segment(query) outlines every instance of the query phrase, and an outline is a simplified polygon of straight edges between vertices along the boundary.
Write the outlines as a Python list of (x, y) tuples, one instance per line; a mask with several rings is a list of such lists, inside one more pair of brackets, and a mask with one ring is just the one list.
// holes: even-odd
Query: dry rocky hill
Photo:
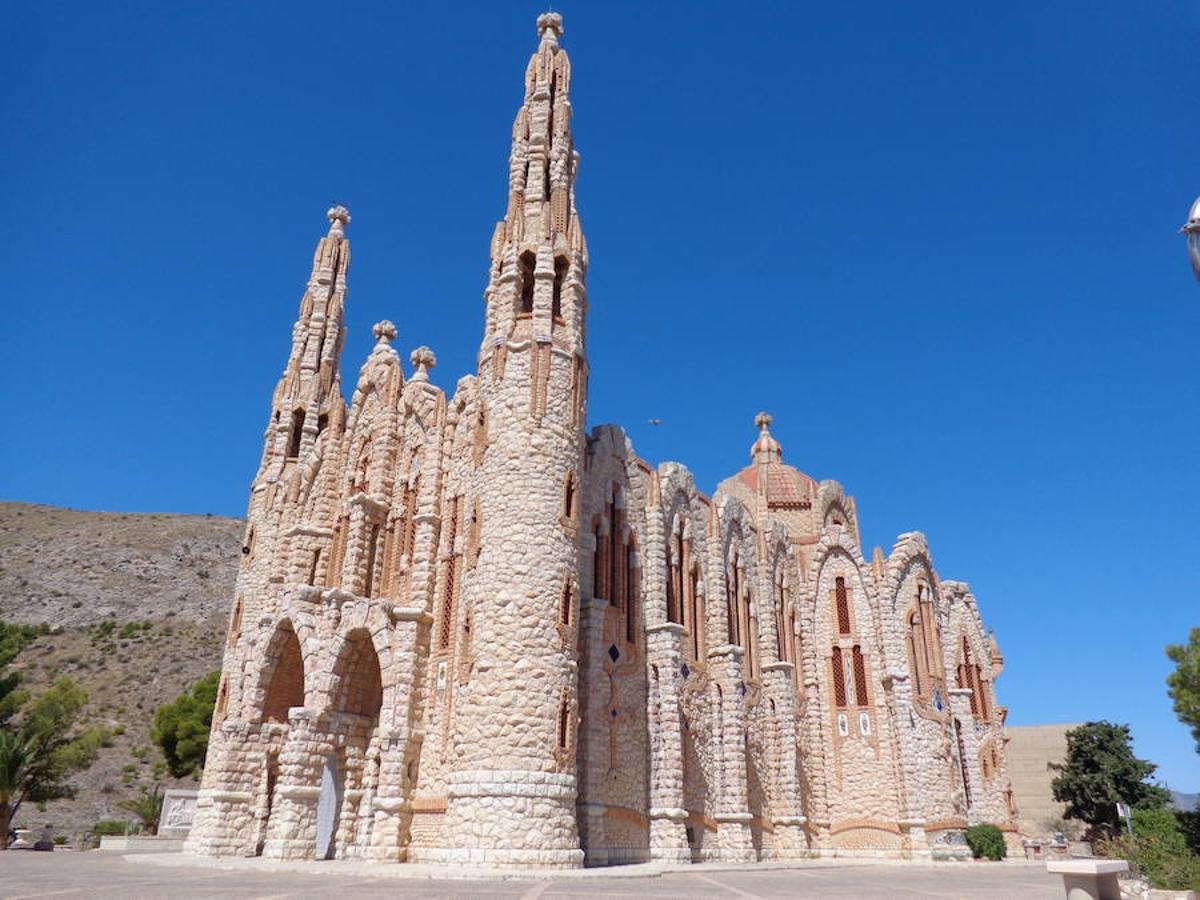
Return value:
[[(75, 839), (101, 819), (132, 817), (116, 805), (152, 783), (163, 758), (148, 736), (154, 709), (178, 696), (204, 675), (219, 668), (225, 627), (237, 566), (244, 523), (240, 520), (208, 516), (88, 512), (4, 501), (0, 507), (0, 619), (17, 623), (50, 625), (54, 632), (37, 637), (12, 663), (24, 673), (25, 687), (38, 691), (63, 674), (72, 677), (89, 692), (88, 715), (113, 733), (93, 768), (75, 778), (79, 791), (76, 800), (51, 802), (43, 812), (28, 804), (18, 814), (17, 825), (37, 828), (49, 822), (58, 833)], [(195, 786), (190, 782), (176, 782), (168, 775), (161, 779), (162, 786)]]

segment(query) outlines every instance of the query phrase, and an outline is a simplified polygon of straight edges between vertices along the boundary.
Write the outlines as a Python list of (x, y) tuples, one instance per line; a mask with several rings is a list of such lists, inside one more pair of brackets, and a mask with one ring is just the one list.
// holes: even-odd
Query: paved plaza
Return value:
[(189, 897), (305, 898), (398, 896), (420, 898), (505, 898), (524, 900), (585, 897), (663, 898), (725, 897), (738, 898), (826, 897), (891, 898), (1059, 898), (1063, 896), (1060, 878), (1047, 875), (1043, 866), (1014, 862), (999, 863), (887, 864), (835, 860), (806, 862), (782, 868), (761, 865), (741, 867), (701, 866), (658, 874), (647, 867), (600, 871), (590, 870), (553, 878), (430, 879), (399, 866), (382, 868), (340, 861), (304, 864), (273, 864), (259, 860), (241, 860), (218, 866), (209, 861), (124, 856), (97, 851), (83, 853), (11, 851), (0, 856), (0, 896), (7, 900), (84, 897), (184, 898)]

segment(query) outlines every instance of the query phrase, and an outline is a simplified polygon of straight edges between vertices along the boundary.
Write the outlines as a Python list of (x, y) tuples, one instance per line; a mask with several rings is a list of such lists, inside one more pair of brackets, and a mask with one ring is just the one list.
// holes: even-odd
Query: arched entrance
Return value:
[(358, 805), (365, 782), (383, 698), (382, 681), (379, 659), (369, 631), (357, 629), (347, 635), (336, 662), (331, 708), (337, 730), (345, 736), (337, 749), (327, 754), (322, 771), (317, 811), (316, 858), (327, 859), (343, 855), (345, 846), (353, 843), (359, 830), (357, 821)]
[[(305, 686), (303, 661), (299, 642), (291, 623), (285, 619), (278, 627), (268, 646), (267, 663), (261, 676), (265, 684), (260, 720), (264, 725), (287, 726), (289, 708), (304, 706)], [(286, 738), (286, 729), (273, 728), (268, 730), (268, 747), (264, 764), (258, 804), (258, 837), (255, 843), (255, 855), (262, 854), (268, 831), (271, 812), (275, 805), (275, 790), (279, 774), (279, 753)]]

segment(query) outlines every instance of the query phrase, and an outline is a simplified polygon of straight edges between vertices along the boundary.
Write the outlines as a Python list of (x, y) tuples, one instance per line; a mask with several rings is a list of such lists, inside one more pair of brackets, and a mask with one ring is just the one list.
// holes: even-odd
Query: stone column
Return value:
[(756, 861), (756, 853), (753, 844), (750, 824), (754, 817), (748, 810), (745, 731), (744, 696), (745, 687), (742, 677), (743, 649), (726, 643), (710, 652), (709, 659), (713, 677), (721, 690), (721, 703), (714, 712), (720, 727), (721, 748), (717, 759), (720, 789), (713, 818), (718, 824), (716, 857), (722, 861)]
[(289, 710), (289, 733), (279, 758), (279, 776), (263, 854), (264, 858), (281, 859), (311, 859), (315, 857), (316, 821), (322, 767), (328, 742), (317, 726), (318, 712), (312, 708), (294, 707)]
[(390, 614), (395, 623), (393, 630), (393, 655), (396, 660), (414, 660), (412, 665), (393, 668), (393, 678), (390, 728), (381, 722), (378, 738), (380, 760), (378, 786), (371, 803), (372, 822), (370, 845), (363, 854), (367, 858), (379, 860), (404, 861), (407, 857), (412, 817), (412, 784), (408, 776), (408, 763), (415, 755), (413, 719), (419, 633), (431, 625), (431, 618), (423, 609), (393, 607)]
[(889, 714), (899, 756), (899, 763), (902, 779), (898, 787), (901, 815), (899, 825), (906, 839), (908, 852), (914, 858), (930, 858), (932, 850), (924, 829), (926, 820), (922, 799), (918, 794), (920, 758), (910, 676), (906, 672), (894, 671), (886, 676), (883, 685), (888, 701), (886, 709)]
[(764, 664), (763, 675), (767, 694), (776, 703), (776, 721), (770, 724), (776, 729), (776, 767), (778, 774), (774, 792), (776, 796), (770, 811), (771, 821), (775, 830), (773, 846), (768, 855), (777, 859), (798, 858), (808, 856), (808, 837), (804, 827), (806, 820), (802, 812), (800, 787), (797, 772), (797, 734), (793, 680), (794, 663), (780, 661)]
[[(604, 822), (605, 805), (596, 798), (603, 797), (603, 779), (608, 767), (607, 756), (607, 689), (608, 679), (603, 668), (604, 653), (603, 630), (605, 611), (609, 605), (607, 600), (588, 596), (580, 599), (579, 638), (581, 661), (580, 722), (578, 739), (580, 838), (588, 866), (605, 865), (608, 861)], [(594, 548), (594, 536), (586, 532), (581, 538), (581, 554), (585, 559)]]
[(254, 773), (257, 767), (254, 752), (248, 745), (249, 726), (245, 722), (226, 720), (214, 734), (208, 753), (209, 764), (205, 772), (204, 785), (198, 794), (194, 822), (184, 848), (185, 852), (213, 856), (254, 855)]
[(650, 819), (650, 859), (680, 862), (690, 861), (690, 850), (684, 821), (687, 815), (684, 805), (683, 782), (683, 749), (678, 686), (683, 658), (681, 645), (684, 628), (678, 624), (668, 622), (647, 627), (647, 662), (658, 671), (657, 685), (652, 679), (649, 716), (651, 739), (649, 815)]

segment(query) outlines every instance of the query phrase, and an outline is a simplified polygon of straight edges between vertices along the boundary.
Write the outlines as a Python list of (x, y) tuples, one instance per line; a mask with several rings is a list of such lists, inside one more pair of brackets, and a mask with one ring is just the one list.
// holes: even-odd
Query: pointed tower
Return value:
[(340, 388), (339, 362), (344, 336), (344, 307), (351, 245), (344, 232), (350, 221), (349, 211), (341, 205), (329, 209), (326, 215), (330, 222), (328, 233), (318, 241), (309, 278), (292, 331), (292, 346), (288, 361), (272, 395), (270, 418), (264, 436), (263, 455), (252, 488), (238, 592), (252, 614), (262, 612), (253, 601), (267, 581), (281, 582), (287, 563), (280, 555), (279, 526), (314, 473), (307, 463), (321, 435), (329, 428), (339, 435), (344, 427), (346, 411)]
[(570, 134), (570, 62), (560, 46), (562, 16), (548, 12), (537, 19), (540, 43), (526, 70), (525, 96), (514, 123), (507, 213), (495, 230), (486, 298), (486, 323), (478, 370), (480, 419), (487, 431), (483, 451), (472, 476), (472, 492), (479, 502), (480, 552), (468, 596), (472, 620), (473, 672), (456, 696), (454, 769), (450, 772), (442, 844), (431, 856), (443, 860), (567, 867), (582, 864), (575, 816), (577, 687), (573, 603), (577, 602), (579, 553), (575, 511), (584, 440), (586, 362), (584, 352), (586, 251), (575, 207), (574, 186), (578, 160)]
[(188, 846), (192, 851), (216, 855), (245, 853), (250, 823), (256, 817), (249, 801), (256, 783), (255, 765), (247, 767), (246, 717), (262, 714), (244, 676), (259, 671), (262, 647), (254, 644), (254, 628), (275, 614), (286, 567), (284, 533), (293, 522), (300, 487), (313, 478), (316, 466), (310, 464), (320, 436), (329, 427), (338, 435), (344, 426), (345, 409), (339, 386), (339, 359), (343, 336), (343, 321), (349, 251), (345, 230), (351, 218), (343, 206), (329, 209), (330, 230), (317, 244), (312, 269), (292, 332), (292, 347), (286, 367), (273, 393), (262, 458), (251, 489), (241, 563), (236, 583), (202, 789)]
[(344, 334), (344, 305), (350, 246), (344, 232), (350, 221), (349, 211), (336, 205), (326, 213), (331, 224), (327, 235), (319, 241), (315, 252), (312, 271), (293, 331), (292, 348), (287, 365), (273, 395), (271, 423), (267, 429), (262, 474), (269, 476), (281, 474), (288, 461), (302, 457), (334, 415), (340, 416), (345, 412), (340, 390), (338, 365)]

